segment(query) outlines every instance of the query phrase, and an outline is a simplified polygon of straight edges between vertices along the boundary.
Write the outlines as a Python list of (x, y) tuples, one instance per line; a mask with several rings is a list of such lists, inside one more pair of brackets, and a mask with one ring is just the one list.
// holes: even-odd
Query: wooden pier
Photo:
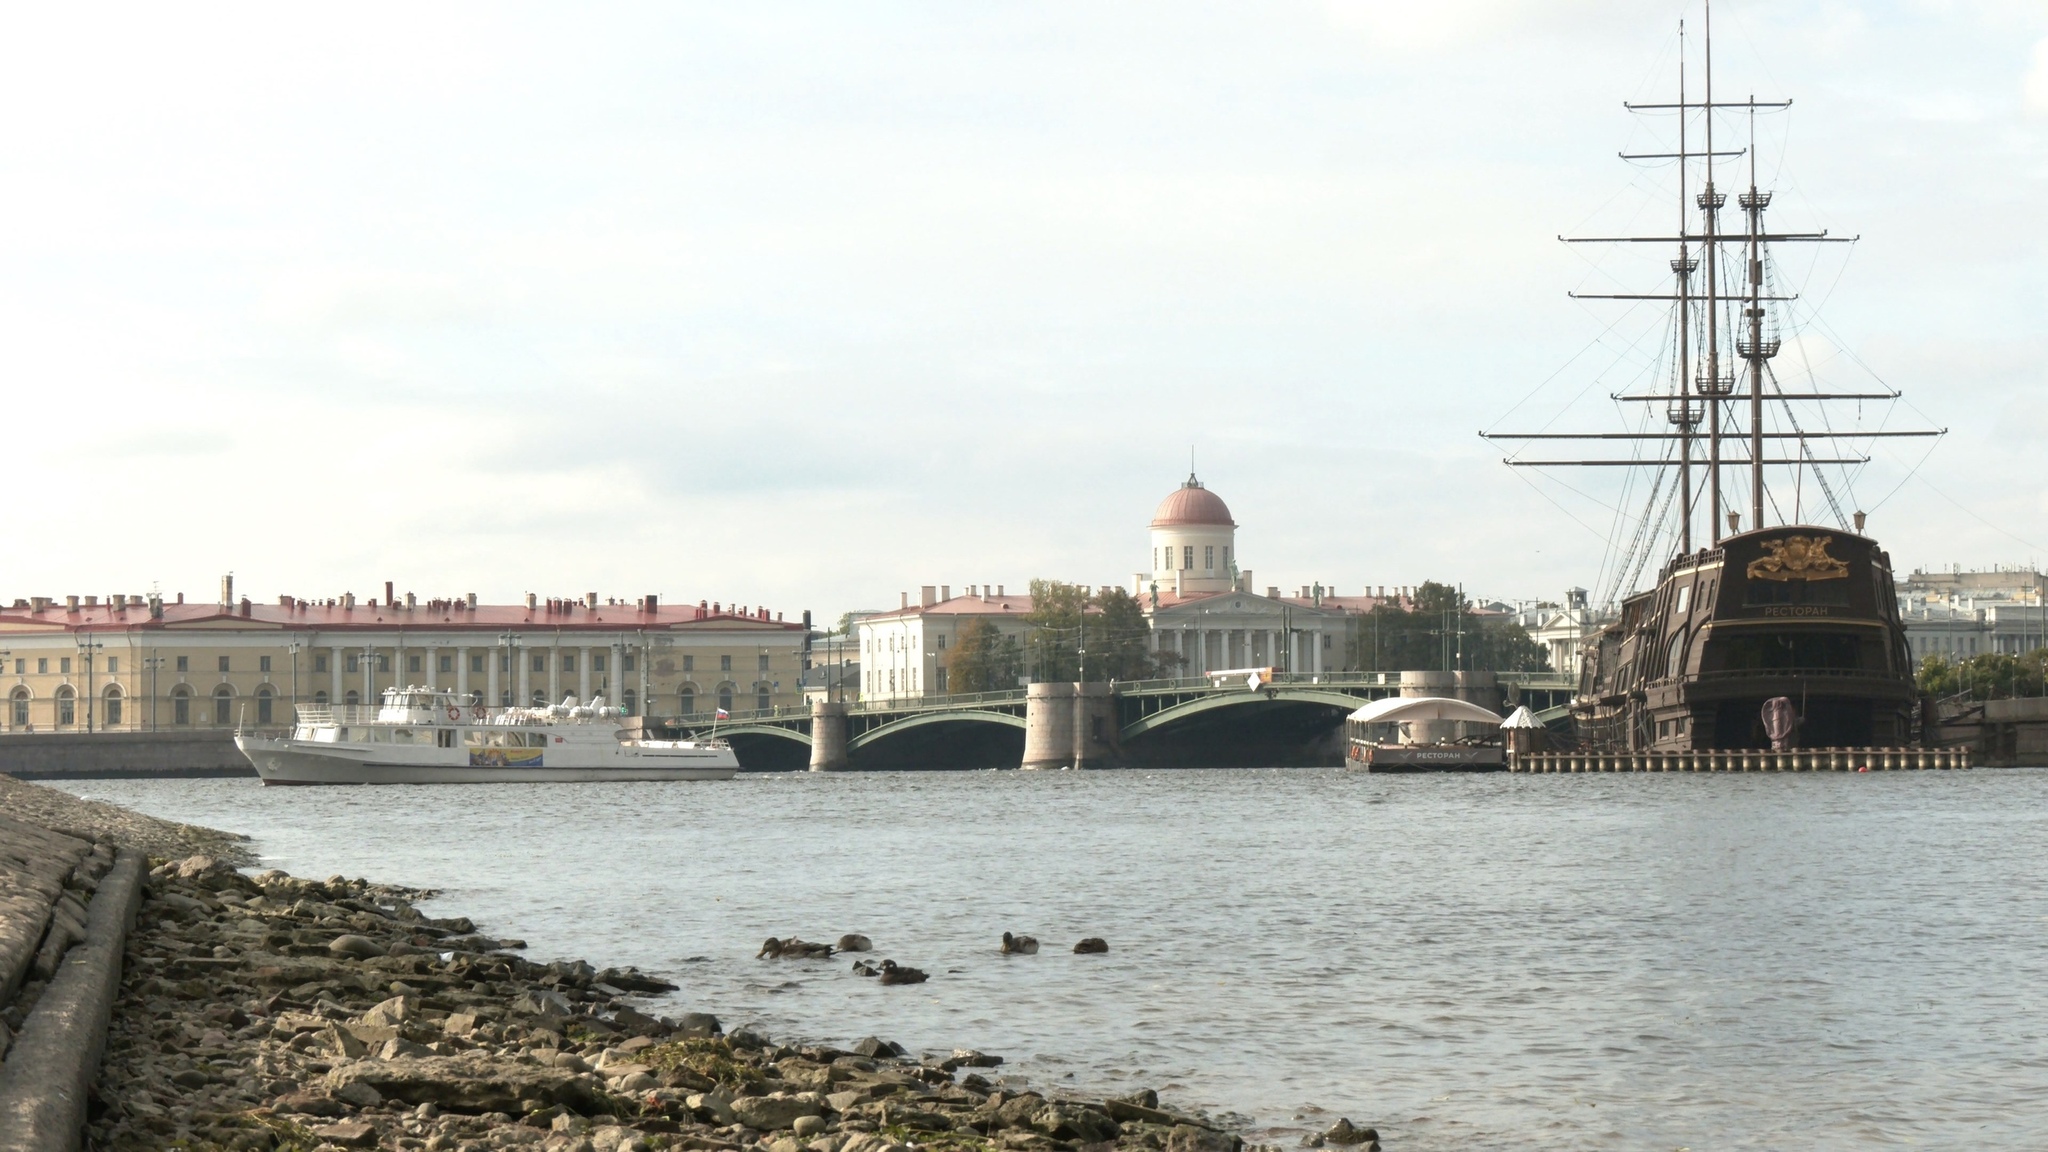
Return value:
[(1511, 754), (1510, 771), (1539, 773), (1628, 772), (1844, 772), (1920, 770), (1957, 770), (1971, 768), (1971, 748), (1865, 748), (1817, 748), (1780, 751), (1756, 750), (1727, 750), (1672, 752), (1544, 752)]

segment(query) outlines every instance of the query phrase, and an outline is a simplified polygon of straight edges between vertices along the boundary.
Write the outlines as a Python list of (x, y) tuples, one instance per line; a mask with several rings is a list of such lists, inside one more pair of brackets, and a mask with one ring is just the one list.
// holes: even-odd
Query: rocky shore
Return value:
[[(87, 1149), (301, 1150), (355, 1148), (625, 1152), (661, 1148), (772, 1152), (976, 1152), (981, 1149), (1021, 1152), (1244, 1152), (1243, 1140), (1214, 1121), (1164, 1105), (1151, 1091), (1108, 1100), (1039, 1093), (990, 1080), (1001, 1058), (970, 1051), (914, 1054), (875, 1036), (843, 1048), (726, 1031), (707, 1013), (664, 1019), (641, 1010), (639, 997), (674, 987), (633, 969), (597, 968), (580, 961), (537, 964), (518, 956), (522, 942), (481, 936), (467, 919), (427, 917), (414, 906), (433, 893), (337, 877), (321, 880), (237, 870), (247, 844), (222, 834), (175, 825), (147, 829), (164, 846), (223, 850), (154, 859), (130, 941), (84, 1140)], [(1342, 1124), (1328, 1141), (1377, 1152), (1376, 1132)], [(100, 813), (109, 830), (124, 817)]]

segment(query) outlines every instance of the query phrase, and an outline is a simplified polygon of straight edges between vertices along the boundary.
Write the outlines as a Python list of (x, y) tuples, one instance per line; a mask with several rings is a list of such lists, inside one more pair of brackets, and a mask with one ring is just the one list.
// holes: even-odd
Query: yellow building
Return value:
[(495, 706), (603, 697), (633, 713), (659, 718), (800, 704), (809, 635), (808, 617), (789, 623), (765, 610), (710, 603), (670, 606), (649, 595), (638, 600), (546, 599), (530, 595), (524, 605), (479, 605), (475, 598), (418, 600), (412, 593), (357, 602), (352, 595), (318, 602), (282, 595), (274, 605), (234, 599), (229, 579), (217, 604), (132, 596), (33, 598), (0, 610), (0, 728), (8, 731), (79, 731), (287, 725), (295, 703), (375, 703), (386, 688), (410, 685), (449, 687)]

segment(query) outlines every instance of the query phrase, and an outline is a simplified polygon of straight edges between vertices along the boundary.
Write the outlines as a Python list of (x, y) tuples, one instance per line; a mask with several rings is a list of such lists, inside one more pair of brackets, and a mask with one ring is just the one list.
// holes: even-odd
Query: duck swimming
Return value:
[(828, 944), (807, 942), (795, 937), (781, 939), (771, 937), (766, 939), (756, 958), (826, 959), (833, 954), (833, 946)]
[(1077, 942), (1073, 949), (1074, 954), (1106, 954), (1109, 950), (1109, 946), (1104, 939), (1097, 937), (1089, 937)]
[(864, 960), (856, 960), (852, 967), (855, 974), (864, 977), (874, 977), (880, 974), (880, 968)]
[(1006, 930), (1002, 937), (1001, 953), (1007, 955), (1016, 954), (1029, 955), (1036, 954), (1039, 950), (1038, 940), (1029, 936), (1014, 936)]
[(872, 943), (869, 937), (861, 934), (854, 934), (850, 933), (840, 937), (836, 945), (837, 952), (865, 952), (872, 949)]
[(886, 985), (899, 985), (923, 983), (928, 979), (928, 974), (922, 970), (897, 965), (893, 960), (886, 959), (881, 962), (879, 973), (880, 983)]

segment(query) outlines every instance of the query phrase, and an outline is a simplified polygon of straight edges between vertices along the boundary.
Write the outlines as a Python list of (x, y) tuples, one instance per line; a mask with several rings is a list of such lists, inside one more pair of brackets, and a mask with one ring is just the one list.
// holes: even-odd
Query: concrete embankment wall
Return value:
[(21, 779), (47, 779), (113, 777), (143, 777), (254, 776), (254, 769), (233, 745), (232, 734), (221, 730), (206, 731), (18, 733), (0, 734), (0, 772)]
[(89, 1090), (99, 1068), (111, 1011), (120, 983), (123, 950), (138, 907), (146, 861), (140, 852), (69, 835), (0, 815), (0, 1152), (66, 1152), (79, 1148)]

